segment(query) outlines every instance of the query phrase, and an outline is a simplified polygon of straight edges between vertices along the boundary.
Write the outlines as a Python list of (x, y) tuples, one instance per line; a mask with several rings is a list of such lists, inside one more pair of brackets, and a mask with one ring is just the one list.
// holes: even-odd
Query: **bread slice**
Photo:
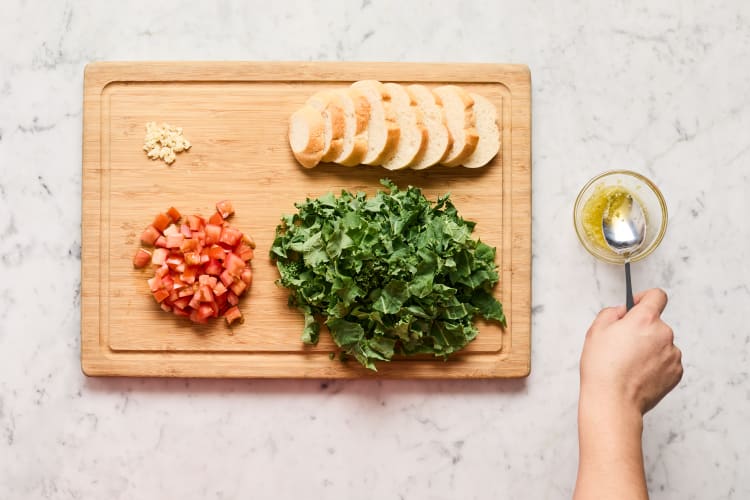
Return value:
[(474, 151), (478, 142), (478, 134), (474, 126), (473, 100), (466, 90), (453, 84), (437, 87), (434, 91), (442, 101), (446, 114), (447, 125), (453, 139), (453, 143), (441, 160), (441, 164), (450, 167), (461, 165)]
[(473, 107), (476, 127), (479, 137), (476, 148), (472, 154), (463, 162), (463, 166), (469, 168), (477, 168), (485, 166), (488, 163), (496, 156), (500, 148), (500, 133), (497, 122), (497, 110), (494, 104), (484, 97), (475, 93), (469, 93), (474, 101)]
[(383, 167), (389, 170), (398, 170), (406, 168), (420, 160), (424, 154), (427, 143), (427, 130), (424, 124), (422, 111), (418, 108), (414, 99), (404, 86), (396, 83), (385, 83), (384, 85), (390, 96), (392, 105), (400, 132), (398, 144), (393, 155), (382, 163)]
[(324, 144), (322, 162), (331, 162), (340, 155), (343, 147), (343, 140), (345, 125), (343, 106), (336, 92), (329, 90), (325, 90), (316, 93), (307, 100), (306, 104), (316, 109), (321, 113), (324, 120), (325, 129), (324, 134)]
[(345, 124), (342, 149), (338, 157), (334, 158), (333, 162), (346, 166), (354, 166), (363, 162), (368, 149), (368, 138), (367, 129), (370, 113), (370, 104), (366, 97), (356, 89), (349, 88), (336, 91), (343, 107)]
[(381, 165), (384, 161), (392, 156), (398, 144), (400, 133), (392, 107), (389, 93), (381, 82), (374, 80), (362, 80), (352, 84), (352, 88), (362, 93), (367, 99), (370, 105), (370, 112), (368, 124), (368, 151), (361, 163), (371, 165)]
[(305, 105), (290, 116), (289, 131), (289, 140), (292, 151), (295, 157), (300, 164), (308, 169), (314, 167), (319, 163), (322, 158), (325, 145), (325, 125), (324, 120), (320, 112), (311, 106)]
[(423, 115), (424, 123), (427, 130), (427, 144), (422, 157), (409, 166), (413, 169), (420, 170), (438, 164), (452, 144), (452, 139), (445, 122), (445, 114), (440, 98), (427, 87), (419, 84), (408, 85), (407, 90), (411, 93)]

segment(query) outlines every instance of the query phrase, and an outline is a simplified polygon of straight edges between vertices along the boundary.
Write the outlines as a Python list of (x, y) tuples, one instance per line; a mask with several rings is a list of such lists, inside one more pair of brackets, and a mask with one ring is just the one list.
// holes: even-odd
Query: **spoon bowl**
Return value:
[(630, 255), (638, 250), (644, 242), (646, 233), (646, 218), (639, 202), (631, 195), (623, 191), (619, 191), (612, 195), (602, 217), (602, 229), (605, 241), (612, 251), (623, 256), (627, 259)]
[(644, 242), (646, 231), (646, 218), (638, 201), (630, 194), (624, 191), (617, 191), (610, 196), (602, 217), (602, 231), (607, 244), (613, 252), (624, 256), (625, 260), (626, 288), (626, 309), (630, 310), (634, 305), (630, 269), (630, 255), (638, 250)]

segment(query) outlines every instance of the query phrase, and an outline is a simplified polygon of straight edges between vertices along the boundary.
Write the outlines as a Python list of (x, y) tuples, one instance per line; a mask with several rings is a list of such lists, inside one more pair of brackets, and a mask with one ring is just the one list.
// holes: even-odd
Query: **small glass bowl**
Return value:
[(635, 172), (623, 170), (616, 170), (603, 173), (588, 181), (579, 193), (575, 202), (573, 215), (574, 225), (578, 238), (585, 249), (595, 257), (606, 262), (616, 264), (624, 264), (625, 257), (614, 252), (591, 239), (584, 228), (584, 207), (591, 197), (602, 190), (611, 187), (620, 187), (633, 195), (641, 205), (646, 219), (646, 235), (642, 247), (629, 257), (631, 262), (642, 260), (656, 249), (662, 240), (666, 231), (668, 217), (666, 204), (660, 191), (649, 179)]

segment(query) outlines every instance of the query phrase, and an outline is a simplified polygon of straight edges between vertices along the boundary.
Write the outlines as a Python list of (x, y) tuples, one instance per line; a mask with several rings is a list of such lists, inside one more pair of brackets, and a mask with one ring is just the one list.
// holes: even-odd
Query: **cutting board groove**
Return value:
[[(281, 378), (292, 377), (341, 378), (376, 377), (403, 378), (482, 378), (527, 376), (530, 369), (531, 244), (530, 76), (526, 66), (483, 64), (168, 62), (150, 63), (93, 63), (86, 67), (84, 82), (83, 157), (81, 359), (85, 374), (96, 376), (237, 377)], [(450, 191), (461, 216), (478, 222), (475, 235), (498, 249), (497, 261), (502, 278), (495, 295), (503, 302), (509, 323), (507, 330), (480, 320), (478, 338), (459, 354), (445, 361), (428, 358), (406, 358), (380, 364), (377, 374), (350, 362), (331, 361), (328, 355), (336, 349), (325, 330), (317, 347), (300, 343), (302, 316), (286, 306), (287, 292), (273, 284), (278, 274), (267, 253), (281, 214), (294, 212), (294, 202), (344, 189), (374, 194), (386, 176), (402, 187), (415, 184), (431, 199)], [(484, 169), (438, 167), (423, 171), (389, 172), (381, 168), (322, 165), (310, 171), (299, 166), (289, 151), (286, 135), (288, 116), (317, 90), (340, 87), (367, 78), (433, 86), (454, 82), (486, 96), (498, 106), (502, 139), (501, 153)], [(161, 311), (147, 292), (146, 271), (133, 270), (131, 258), (139, 246), (139, 235), (156, 213), (174, 205), (184, 214), (210, 214), (216, 200), (233, 199), (237, 213), (232, 222), (257, 241), (253, 287), (241, 303), (245, 324), (230, 329), (218, 320), (207, 326), (196, 326)], [(145, 123), (152, 120), (180, 126), (194, 146), (171, 166), (149, 160), (142, 151)]]

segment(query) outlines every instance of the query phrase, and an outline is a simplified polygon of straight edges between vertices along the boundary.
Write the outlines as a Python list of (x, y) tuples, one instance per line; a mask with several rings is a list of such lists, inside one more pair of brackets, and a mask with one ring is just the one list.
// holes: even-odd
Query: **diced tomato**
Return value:
[(169, 215), (163, 213), (159, 213), (155, 218), (152, 224), (158, 231), (163, 232), (168, 226), (172, 221)]
[(204, 271), (209, 275), (217, 276), (221, 274), (223, 270), (221, 263), (215, 259), (211, 259), (205, 266)]
[(224, 285), (228, 287), (232, 285), (234, 281), (234, 279), (231, 275), (227, 270), (225, 270), (221, 273), (220, 277), (221, 281)]
[(219, 260), (224, 260), (225, 256), (227, 252), (221, 247), (217, 245), (214, 245), (209, 248), (208, 252), (209, 258)]
[(208, 323), (207, 318), (201, 318), (199, 315), (197, 310), (193, 310), (190, 314), (190, 320), (196, 323), (204, 324)]
[(166, 247), (171, 249), (174, 248), (180, 248), (182, 243), (185, 240), (184, 235), (179, 233), (172, 235), (168, 235), (166, 238)]
[(199, 284), (208, 286), (213, 289), (217, 286), (218, 280), (215, 276), (211, 276), (207, 274), (204, 274), (199, 277)]
[(227, 288), (225, 286), (222, 282), (218, 282), (214, 287), (213, 290), (214, 296), (218, 298), (219, 297), (223, 295), (227, 292)]
[(181, 297), (174, 301), (173, 300), (173, 305), (175, 308), (184, 309), (189, 305), (190, 299), (189, 297)]
[(191, 231), (198, 231), (202, 230), (205, 225), (205, 220), (201, 217), (197, 215), (190, 215), (186, 217), (186, 221)]
[(196, 295), (200, 302), (213, 302), (214, 298), (211, 288), (206, 285), (201, 285)]
[(172, 288), (177, 291), (181, 290), (187, 286), (188, 285), (181, 280), (181, 276), (175, 276), (177, 275), (173, 276), (173, 283)]
[(218, 213), (220, 213), (223, 219), (226, 219), (235, 212), (231, 201), (227, 200), (222, 200), (224, 201), (217, 202), (216, 207)]
[(224, 224), (224, 220), (222, 216), (219, 212), (215, 212), (209, 219), (208, 223), (215, 225), (220, 225), (220, 226)]
[(153, 292), (153, 295), (156, 301), (159, 303), (163, 302), (170, 294), (170, 292), (166, 290), (162, 289)]
[(169, 254), (169, 251), (165, 248), (156, 248), (153, 253), (152, 259), (151, 260), (154, 265), (160, 266), (164, 265)]
[(207, 319), (213, 316), (214, 312), (213, 308), (209, 305), (205, 304), (201, 304), (198, 310), (198, 317), (201, 319)]
[(175, 269), (181, 264), (184, 262), (183, 258), (180, 256), (174, 255), (170, 255), (166, 260), (165, 262), (167, 266), (171, 269)]
[(180, 251), (184, 253), (191, 252), (197, 252), (200, 246), (200, 242), (195, 239), (184, 239), (180, 246)]
[(170, 224), (163, 232), (164, 236), (168, 237), (167, 238), (171, 235), (175, 235), (180, 233), (180, 230), (178, 226), (174, 224)]
[(198, 267), (188, 267), (182, 272), (181, 279), (186, 283), (191, 284), (195, 282), (198, 271)]
[(151, 225), (143, 232), (141, 239), (145, 245), (153, 245), (157, 248), (152, 252), (143, 248), (139, 249), (133, 259), (134, 267), (145, 267), (150, 262), (154, 264), (154, 274), (148, 281), (148, 285), (155, 300), (165, 312), (171, 312), (179, 317), (187, 317), (198, 323), (206, 323), (210, 317), (224, 317), (229, 325), (243, 318), (238, 306), (240, 296), (245, 293), (252, 280), (252, 270), (248, 263), (254, 256), (252, 239), (224, 221), (235, 212), (230, 201), (226, 200), (216, 203), (217, 210), (209, 219), (209, 223), (199, 215), (187, 216), (183, 224), (178, 223), (183, 218), (176, 208), (172, 207), (165, 213), (158, 214)]
[(201, 303), (198, 292), (197, 294), (196, 292), (190, 300), (188, 306), (193, 309), (198, 309)]
[(169, 273), (169, 268), (166, 264), (162, 264), (159, 268), (157, 268), (155, 272), (155, 276), (162, 278)]
[(250, 286), (252, 283), (253, 277), (253, 273), (251, 268), (246, 268), (242, 271), (241, 275), (241, 279), (246, 285)]
[(233, 253), (229, 253), (226, 258), (223, 264), (227, 271), (234, 277), (239, 277), (241, 273), (245, 267), (245, 263), (240, 257)]
[(174, 287), (174, 281), (171, 275), (167, 275), (162, 278), (160, 278), (161, 280), (161, 288), (163, 288), (167, 290), (172, 290)]
[(179, 211), (174, 207), (170, 207), (167, 211), (167, 215), (171, 218), (173, 222), (177, 222), (181, 217), (181, 215)]
[(152, 258), (152, 253), (142, 248), (139, 248), (135, 255), (133, 259), (133, 264), (135, 268), (142, 268), (146, 266), (151, 262)]
[(162, 278), (159, 278), (161, 277), (155, 275), (154, 277), (150, 278), (147, 282), (151, 291), (153, 292), (163, 288), (162, 282)]
[(246, 243), (242, 242), (236, 247), (234, 251), (242, 260), (246, 262), (254, 258), (254, 250)]
[(225, 310), (230, 306), (226, 305), (229, 304), (227, 300), (228, 296), (225, 289), (225, 293), (218, 295), (215, 294), (216, 298), (215, 302), (220, 312)]
[(172, 311), (176, 316), (181, 317), (189, 317), (190, 315), (190, 313), (189, 313), (184, 310), (174, 307)]
[(220, 308), (219, 307), (215, 301), (213, 301), (209, 303), (206, 304), (211, 307), (212, 311), (212, 317), (218, 317), (220, 312)]
[(241, 280), (237, 280), (229, 287), (233, 293), (234, 292), (237, 296), (243, 295), (242, 294), (245, 290), (247, 288), (247, 284), (243, 281)]
[(221, 235), (222, 230), (222, 226), (213, 224), (207, 224), (205, 228), (206, 238), (206, 244), (211, 245), (218, 243)]
[(197, 266), (201, 264), (200, 254), (193, 252), (188, 252), (184, 254), (185, 262), (188, 266)]
[(154, 244), (161, 234), (152, 224), (145, 229), (140, 238), (142, 243), (148, 245), (154, 245)]
[(228, 325), (231, 325), (234, 321), (238, 320), (242, 323), (242, 314), (237, 306), (233, 306), (227, 310), (224, 314), (224, 318), (225, 318)]
[(238, 230), (229, 226), (224, 226), (221, 233), (220, 237), (219, 242), (227, 245), (233, 248), (240, 240), (243, 234)]

